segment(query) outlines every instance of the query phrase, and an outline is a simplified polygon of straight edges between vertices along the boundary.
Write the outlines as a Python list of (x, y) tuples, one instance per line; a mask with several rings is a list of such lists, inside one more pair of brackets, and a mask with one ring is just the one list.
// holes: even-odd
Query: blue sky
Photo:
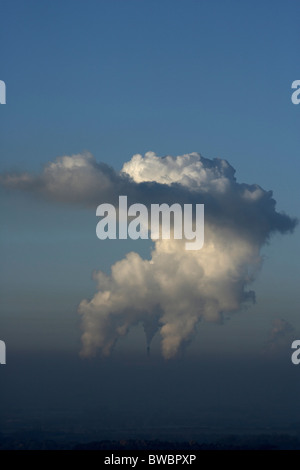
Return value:
[[(7, 84), (7, 105), (0, 108), (1, 135), (0, 148), (0, 170), (39, 171), (50, 159), (87, 150), (103, 161), (118, 169), (135, 154), (153, 150), (159, 155), (176, 155), (196, 151), (209, 158), (218, 157), (227, 159), (236, 170), (239, 182), (260, 184), (265, 190), (273, 189), (278, 208), (298, 217), (299, 186), (300, 108), (291, 103), (291, 82), (300, 78), (298, 55), (300, 6), (298, 1), (156, 1), (14, 1), (1, 0), (1, 77)], [(95, 235), (95, 213), (50, 205), (27, 196), (1, 192), (1, 292), (4, 323), (2, 328), (15, 348), (41, 347), (45, 342), (45, 325), (49, 325), (58, 347), (77, 348), (79, 329), (76, 307), (81, 299), (93, 295), (92, 269), (107, 269), (133, 247), (129, 242), (101, 246)], [(267, 339), (273, 317), (285, 317), (298, 329), (299, 231), (290, 236), (276, 236), (271, 245), (265, 248), (266, 262), (255, 284), (258, 302), (251, 310), (232, 322), (228, 343), (252, 330), (260, 345)], [(149, 244), (141, 243), (134, 249), (148, 256)], [(57, 321), (64, 317), (63, 335), (57, 328)], [(27, 337), (21, 334), (18, 324), (24, 325)], [(27, 318), (32, 318), (33, 324), (28, 326)]]

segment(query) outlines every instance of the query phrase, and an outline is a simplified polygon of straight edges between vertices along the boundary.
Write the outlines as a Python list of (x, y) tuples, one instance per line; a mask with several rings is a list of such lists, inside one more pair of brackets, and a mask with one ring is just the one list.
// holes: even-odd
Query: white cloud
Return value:
[(143, 158), (140, 154), (134, 155), (131, 160), (123, 165), (122, 171), (130, 176), (136, 183), (147, 182), (155, 182), (170, 185), (173, 183), (178, 183), (182, 186), (197, 190), (201, 188), (201, 191), (206, 192), (213, 190), (220, 192), (225, 192), (229, 179), (233, 177), (234, 173), (232, 168), (225, 160), (217, 159), (213, 161), (203, 158), (197, 153), (187, 154), (175, 157), (167, 156), (163, 158), (159, 157), (153, 152), (147, 152)]
[(293, 231), (297, 221), (276, 211), (276, 203), (270, 191), (266, 191), (257, 185), (249, 185), (236, 182), (235, 171), (227, 161), (219, 159), (208, 160), (197, 153), (176, 156), (159, 157), (149, 151), (144, 157), (135, 154), (130, 161), (124, 164), (122, 171), (118, 173), (106, 164), (98, 163), (89, 153), (61, 157), (48, 164), (40, 175), (14, 174), (0, 175), (0, 182), (7, 187), (27, 191), (59, 203), (70, 203), (93, 208), (104, 202), (117, 203), (119, 195), (127, 195), (130, 203), (138, 202), (148, 205), (155, 203), (203, 203), (205, 207), (205, 246), (199, 251), (185, 251), (185, 240), (157, 240), (150, 260), (143, 259), (136, 253), (130, 253), (122, 260), (113, 265), (109, 276), (99, 271), (94, 274), (97, 285), (97, 291), (92, 299), (81, 301), (78, 311), (82, 317), (82, 354), (86, 356), (94, 354), (99, 350), (105, 355), (109, 354), (119, 337), (126, 335), (131, 326), (140, 323), (144, 324), (148, 345), (156, 332), (161, 336), (163, 354), (167, 359), (173, 356), (192, 338), (199, 320), (222, 322), (223, 315), (239, 310), (244, 302), (254, 300), (254, 293), (248, 289), (261, 265), (261, 248), (275, 231), (284, 233)]

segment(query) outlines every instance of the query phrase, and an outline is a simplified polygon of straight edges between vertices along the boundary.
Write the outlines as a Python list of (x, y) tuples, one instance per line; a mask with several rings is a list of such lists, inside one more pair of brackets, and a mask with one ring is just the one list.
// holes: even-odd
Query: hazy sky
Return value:
[[(154, 151), (158, 156), (170, 155), (175, 156), (197, 152), (209, 159), (224, 158), (236, 171), (237, 183), (258, 184), (266, 191), (273, 191), (277, 211), (299, 218), (299, 189), (300, 107), (291, 103), (291, 83), (300, 77), (298, 54), (300, 5), (298, 1), (235, 1), (121, 0), (73, 1), (1, 0), (1, 27), (0, 36), (1, 66), (0, 77), (7, 85), (7, 104), (0, 107), (0, 173), (41, 175), (44, 166), (60, 157), (90, 152), (97, 161), (110, 165), (118, 173), (133, 155)], [(82, 327), (77, 310), (81, 300), (93, 298), (97, 289), (91, 273), (96, 269), (109, 273), (111, 266), (132, 250), (149, 260), (153, 244), (149, 241), (99, 241), (95, 232), (97, 220), (94, 209), (44, 199), (38, 192), (0, 187), (0, 256), (0, 339), (6, 341), (8, 368), (11, 354), (38, 354), (42, 351), (57, 355), (66, 351), (78, 357)], [(211, 367), (213, 376), (218, 375), (218, 355), (226, 355), (239, 361), (242, 356), (253, 357), (253, 365), (274, 356), (273, 368), (279, 355), (295, 384), (300, 368), (290, 369), (290, 339), (300, 339), (299, 304), (299, 227), (291, 234), (275, 234), (261, 250), (263, 264), (250, 288), (256, 292), (256, 304), (243, 306), (221, 325), (201, 321), (184, 355), (194, 363), (212, 355)], [(145, 357), (146, 342), (142, 326), (138, 325), (116, 344), (116, 353)], [(152, 345), (154, 355), (159, 361), (160, 342), (157, 334)], [(99, 358), (85, 367), (100, 367)], [(155, 388), (155, 401), (160, 402), (159, 394)], [(40, 367), (33, 361), (34, 371)], [(58, 373), (58, 388), (62, 376)]]

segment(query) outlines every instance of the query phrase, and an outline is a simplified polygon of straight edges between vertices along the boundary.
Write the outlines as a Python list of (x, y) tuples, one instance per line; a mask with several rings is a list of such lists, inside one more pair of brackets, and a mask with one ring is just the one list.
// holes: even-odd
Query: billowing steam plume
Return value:
[(247, 290), (262, 262), (261, 249), (273, 232), (292, 232), (297, 221), (277, 212), (271, 191), (266, 191), (257, 185), (237, 184), (234, 170), (227, 161), (220, 159), (207, 159), (196, 153), (173, 157), (161, 158), (149, 151), (145, 156), (135, 155), (129, 162), (125, 163), (121, 172), (116, 172), (106, 164), (98, 164), (90, 153), (60, 158), (49, 164), (40, 175), (34, 176), (27, 174), (16, 175), (10, 174), (2, 175), (0, 181), (3, 185), (28, 191), (58, 202), (73, 203), (88, 207), (95, 207), (104, 202), (117, 203), (119, 195), (127, 195), (129, 203), (139, 202), (148, 205), (155, 203), (201, 203), (205, 205), (205, 240), (203, 248), (197, 251), (185, 251), (185, 240), (156, 240), (150, 260), (143, 259), (133, 251), (112, 266), (110, 276), (98, 270), (94, 275), (98, 291), (91, 300), (83, 300), (79, 306), (79, 312), (82, 317), (82, 356), (94, 355), (99, 350), (105, 355), (109, 355), (118, 339), (126, 334), (132, 326), (141, 323), (145, 330), (148, 348), (154, 335), (158, 332), (161, 336), (163, 357), (170, 358), (191, 339), (200, 320), (222, 322), (224, 314), (238, 311), (244, 302), (255, 300), (254, 292)]

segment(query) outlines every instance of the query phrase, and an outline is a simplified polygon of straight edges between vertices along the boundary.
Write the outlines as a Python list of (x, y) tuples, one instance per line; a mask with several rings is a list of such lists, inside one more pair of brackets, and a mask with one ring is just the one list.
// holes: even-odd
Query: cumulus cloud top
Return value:
[(264, 190), (256, 184), (251, 185), (237, 182), (234, 168), (225, 160), (204, 158), (198, 152), (175, 157), (170, 156), (160, 157), (149, 151), (144, 157), (135, 154), (130, 161), (125, 163), (121, 172), (117, 172), (107, 164), (97, 162), (90, 153), (59, 157), (53, 162), (48, 163), (40, 174), (36, 175), (26, 173), (18, 174), (9, 173), (0, 175), (0, 184), (6, 187), (26, 191), (53, 201), (78, 205), (93, 208), (104, 202), (117, 204), (119, 195), (127, 195), (129, 203), (139, 202), (148, 206), (153, 203), (204, 203), (206, 208), (206, 220), (216, 225), (216, 229), (221, 224), (225, 227), (234, 227), (250, 237), (260, 237), (262, 243), (274, 231), (286, 232), (293, 229), (296, 222), (289, 217), (276, 211), (276, 203), (272, 196), (272, 192)]
[(220, 159), (207, 159), (196, 153), (177, 156), (158, 157), (154, 152), (147, 152), (144, 157), (135, 154), (119, 173), (106, 164), (97, 162), (90, 153), (61, 157), (49, 163), (39, 175), (21, 174), (10, 174), (0, 175), (0, 183), (10, 188), (28, 191), (56, 202), (76, 204), (90, 208), (106, 202), (117, 204), (119, 195), (127, 195), (130, 204), (136, 202), (149, 206), (154, 203), (205, 204), (205, 241), (202, 250), (190, 252), (185, 250), (184, 240), (156, 240), (150, 260), (144, 260), (134, 251), (112, 266), (110, 275), (96, 270), (94, 277), (97, 284), (97, 291), (93, 298), (80, 303), (79, 312), (82, 317), (82, 354), (86, 356), (93, 355), (99, 350), (105, 355), (110, 354), (118, 338), (127, 334), (132, 325), (143, 323), (148, 345), (156, 332), (161, 335), (162, 351), (166, 358), (173, 357), (193, 336), (200, 320), (222, 322), (223, 315), (239, 310), (245, 301), (254, 301), (254, 294), (248, 287), (262, 263), (261, 249), (273, 232), (292, 232), (296, 225), (296, 220), (276, 211), (276, 204), (271, 191), (266, 191), (256, 184), (250, 185), (237, 182), (234, 169), (227, 161)]
[(217, 192), (225, 192), (230, 180), (234, 180), (234, 170), (227, 161), (219, 159), (210, 160), (203, 157), (197, 153), (191, 153), (175, 157), (167, 156), (162, 158), (157, 156), (154, 152), (147, 152), (144, 157), (139, 154), (134, 155), (130, 161), (124, 164), (122, 171), (132, 177), (133, 180), (138, 183), (145, 182), (155, 182), (170, 185), (173, 183), (177, 183), (192, 190), (197, 190), (201, 189), (202, 192), (216, 191)]

